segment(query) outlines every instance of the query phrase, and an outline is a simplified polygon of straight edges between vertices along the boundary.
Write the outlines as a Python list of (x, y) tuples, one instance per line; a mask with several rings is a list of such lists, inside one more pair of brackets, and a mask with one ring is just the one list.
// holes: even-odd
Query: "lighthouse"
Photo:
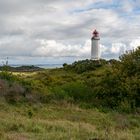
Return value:
[(91, 59), (94, 60), (99, 60), (100, 56), (99, 49), (99, 41), (100, 39), (99, 34), (95, 29), (93, 32), (93, 35), (91, 39)]

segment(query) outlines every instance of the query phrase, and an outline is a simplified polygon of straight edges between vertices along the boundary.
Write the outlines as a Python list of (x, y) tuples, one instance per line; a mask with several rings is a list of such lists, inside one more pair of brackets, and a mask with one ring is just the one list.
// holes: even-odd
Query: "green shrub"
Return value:
[(92, 90), (91, 90), (85, 85), (81, 83), (75, 82), (70, 82), (72, 83), (68, 83), (61, 86), (57, 86), (52, 88), (51, 91), (51, 93), (47, 95), (43, 95), (45, 96), (41, 98), (41, 101), (45, 102), (56, 101), (64, 101), (64, 100), (70, 103), (74, 103), (75, 101), (75, 103), (86, 102), (90, 101), (91, 102), (93, 94)]
[(79, 74), (81, 74), (81, 73), (97, 69), (97, 68), (102, 66), (108, 63), (107, 62), (106, 60), (101, 60), (97, 61), (95, 60), (91, 60), (85, 59), (87, 60), (82, 60), (75, 62), (70, 65), (69, 65), (65, 63), (63, 64), (63, 68), (66, 70), (70, 70), (75, 72)]
[(2, 79), (6, 80), (10, 82), (17, 81), (18, 78), (10, 72), (5, 71), (1, 71), (3, 72), (0, 72), (0, 79)]

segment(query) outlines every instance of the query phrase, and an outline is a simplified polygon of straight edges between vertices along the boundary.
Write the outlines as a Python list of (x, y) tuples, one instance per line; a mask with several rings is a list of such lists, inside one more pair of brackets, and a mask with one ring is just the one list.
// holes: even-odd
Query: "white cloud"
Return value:
[(125, 12), (132, 12), (134, 8), (134, 2), (132, 1), (124, 0), (121, 2), (122, 4), (121, 3), (122, 7), (121, 7), (124, 13)]
[[(100, 42), (101, 54), (102, 57), (115, 58), (117, 57), (126, 50), (132, 49), (139, 45), (140, 45), (140, 38), (138, 38), (140, 34), (140, 16), (138, 13), (137, 9), (139, 9), (139, 1), (137, 0), (132, 2), (126, 0), (122, 1), (117, 0), (117, 2), (114, 0), (99, 0), (98, 2), (95, 0), (73, 0), (69, 1), (61, 0), (23, 0), (12, 0), (12, 2), (8, 0), (1, 1), (0, 2), (0, 24), (1, 22), (0, 31), (0, 56), (14, 56), (35, 57), (39, 56), (52, 57), (62, 57), (66, 56), (73, 57), (73, 56), (80, 57), (85, 57), (90, 58), (90, 40), (92, 31), (95, 27), (100, 32), (101, 38)], [(100, 4), (98, 8), (96, 8), (96, 4)], [(111, 7), (115, 2), (117, 5)]]
[(90, 42), (88, 39), (85, 43), (84, 46), (79, 45), (81, 44), (73, 45), (66, 45), (62, 43), (58, 42), (54, 40), (39, 40), (40, 44), (40, 46), (33, 51), (32, 55), (38, 56), (53, 57), (64, 57), (69, 56), (74, 57), (72, 56), (77, 57), (84, 57), (82, 56), (89, 57), (90, 55), (90, 50), (91, 44), (90, 46)]
[(131, 51), (133, 49), (136, 49), (139, 45), (140, 47), (140, 36), (139, 38), (132, 40), (132, 42), (130, 43), (130, 47)]
[(113, 43), (111, 49), (110, 48), (111, 52), (111, 53), (120, 54), (125, 53), (126, 49), (126, 45), (123, 43)]

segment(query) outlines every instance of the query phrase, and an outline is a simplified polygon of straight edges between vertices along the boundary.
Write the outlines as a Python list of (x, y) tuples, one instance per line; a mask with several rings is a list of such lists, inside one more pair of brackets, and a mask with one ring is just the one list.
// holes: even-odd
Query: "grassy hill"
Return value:
[(16, 67), (9, 66), (7, 65), (2, 65), (4, 66), (0, 66), (0, 71), (5, 71), (18, 72), (27, 72), (40, 71), (44, 69), (33, 65), (29, 66), (28, 65), (26, 66), (27, 65)]
[(5, 69), (0, 72), (0, 139), (13, 140), (17, 139), (22, 140), (30, 139), (59, 140), (67, 139), (80, 140), (118, 140), (122, 139), (131, 140), (138, 140), (140, 136), (139, 132), (140, 130), (140, 67), (140, 47), (135, 51), (128, 52), (121, 56), (119, 61), (113, 60), (106, 61), (106, 60), (95, 61), (91, 60), (84, 60), (76, 62), (70, 65), (64, 63), (63, 68), (41, 70), (41, 71), (26, 72), (26, 70), (17, 72), (15, 72)]
[(60, 104), (24, 104), (10, 105), (1, 99), (0, 102), (0, 139), (5, 140), (31, 140), (29, 139), (36, 140), (71, 140), (69, 139), (78, 140), (122, 140), (120, 139), (129, 140), (139, 140), (140, 136), (139, 132), (140, 130), (140, 116), (137, 114), (127, 114), (115, 112), (107, 111), (109, 112), (104, 112), (96, 108), (88, 109), (83, 109), (76, 105), (70, 104), (64, 102)]

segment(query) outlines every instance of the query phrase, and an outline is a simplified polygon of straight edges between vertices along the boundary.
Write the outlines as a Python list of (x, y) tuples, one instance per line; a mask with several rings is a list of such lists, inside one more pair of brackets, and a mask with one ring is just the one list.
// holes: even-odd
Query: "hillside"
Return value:
[(76, 62), (70, 65), (64, 63), (63, 68), (40, 70), (42, 71), (28, 72), (16, 72), (4, 70), (0, 73), (0, 109), (1, 107), (0, 116), (0, 135), (1, 139), (46, 139), (50, 140), (54, 139), (58, 140), (62, 139), (87, 140), (94, 139), (98, 140), (103, 139), (114, 139), (118, 140), (120, 139), (133, 140), (140, 138), (139, 133), (140, 129), (140, 66), (140, 47), (135, 51), (128, 52), (121, 56), (119, 61), (113, 60), (106, 61), (106, 60), (95, 61), (91, 60), (84, 60)]
[(1, 99), (0, 102), (0, 139), (5, 140), (45, 140), (67, 140), (71, 139), (76, 140), (119, 140), (123, 139), (126, 140), (139, 140), (140, 136), (139, 132), (140, 130), (140, 116), (137, 114), (127, 114), (115, 112), (108, 111), (103, 113), (103, 110), (98, 110), (97, 108), (89, 109), (83, 109), (75, 105), (64, 102), (60, 104), (31, 104), (24, 104), (10, 105), (6, 103)]
[(26, 65), (28, 66), (25, 65), (17, 67), (7, 66), (9, 65), (3, 65), (5, 66), (0, 66), (0, 71), (5, 71), (18, 72), (27, 72), (40, 71), (44, 69), (33, 65), (30, 66)]

